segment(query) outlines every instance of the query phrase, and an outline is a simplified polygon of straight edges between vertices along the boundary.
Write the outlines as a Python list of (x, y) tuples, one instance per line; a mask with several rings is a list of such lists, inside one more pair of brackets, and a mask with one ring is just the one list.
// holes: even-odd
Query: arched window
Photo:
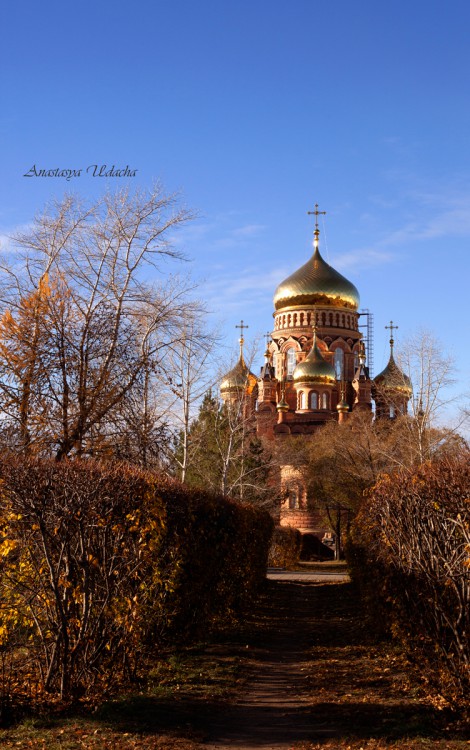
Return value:
[(307, 393), (303, 391), (301, 391), (299, 395), (299, 408), (302, 409), (308, 409)]
[(318, 409), (318, 394), (315, 392), (311, 392), (310, 397), (310, 408), (313, 409)]
[(396, 411), (394, 406), (392, 405), (390, 405), (389, 409), (389, 413), (390, 419), (394, 419), (396, 416)]
[(289, 495), (288, 499), (289, 509), (293, 510), (299, 508), (299, 492), (297, 488), (290, 488), (289, 491)]
[(296, 353), (294, 348), (289, 348), (287, 351), (287, 375), (290, 379), (296, 366)]
[(327, 409), (329, 408), (328, 399), (328, 394), (325, 392), (324, 391), (321, 398), (322, 408), (323, 409)]
[(342, 380), (344, 371), (344, 353), (342, 349), (338, 347), (335, 351), (334, 360), (334, 364), (336, 376), (336, 380)]

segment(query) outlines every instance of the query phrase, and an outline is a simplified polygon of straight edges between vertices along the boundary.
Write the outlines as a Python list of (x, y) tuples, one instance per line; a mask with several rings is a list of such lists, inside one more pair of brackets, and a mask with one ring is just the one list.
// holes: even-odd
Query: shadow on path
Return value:
[(321, 743), (331, 740), (386, 738), (439, 737), (444, 717), (422, 702), (409, 688), (403, 674), (401, 659), (393, 657), (393, 652), (372, 642), (362, 622), (359, 601), (350, 583), (331, 584), (268, 581), (266, 593), (243, 632), (243, 641), (226, 643), (216, 648), (242, 654), (248, 677), (234, 702), (196, 700), (189, 698), (165, 700), (142, 696), (126, 706), (126, 715), (116, 706), (107, 719), (124, 731), (157, 732), (163, 729), (177, 731), (202, 742), (209, 749), (291, 748), (295, 743)]
[(351, 584), (272, 583), (257, 614), (263, 624), (256, 629), (253, 640), (254, 650), (251, 677), (244, 695), (229, 709), (213, 721), (207, 742), (209, 747), (256, 748), (292, 747), (293, 743), (350, 737), (365, 738), (389, 736), (398, 737), (432, 732), (435, 711), (404, 696), (390, 694), (396, 675), (384, 681), (371, 672), (372, 647), (366, 629), (362, 627), (358, 601)]

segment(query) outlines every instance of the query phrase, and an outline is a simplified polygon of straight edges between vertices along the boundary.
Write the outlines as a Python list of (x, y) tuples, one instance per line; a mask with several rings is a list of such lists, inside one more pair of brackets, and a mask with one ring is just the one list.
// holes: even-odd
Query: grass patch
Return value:
[(134, 732), (123, 732), (108, 726), (97, 726), (96, 722), (90, 719), (70, 719), (66, 721), (50, 722), (48, 726), (31, 725), (26, 722), (12, 731), (1, 733), (0, 742), (2, 748), (16, 748), (16, 750), (166, 750), (194, 750), (202, 746), (197, 741), (190, 738), (171, 734), (145, 735), (138, 731)]
[(223, 654), (214, 647), (207, 649), (189, 649), (173, 653), (165, 659), (158, 661), (148, 674), (148, 682), (150, 692), (161, 695), (173, 695), (176, 691), (180, 694), (195, 696), (208, 699), (226, 697), (233, 689), (240, 677), (240, 660), (238, 656)]
[(327, 561), (299, 561), (294, 569), (299, 570), (317, 572), (339, 573), (343, 574), (348, 572), (348, 566), (345, 560), (338, 561), (334, 560), (329, 560)]
[(165, 750), (197, 748), (204, 733), (202, 726), (209, 720), (215, 704), (228, 699), (236, 689), (241, 678), (241, 658), (220, 644), (200, 644), (199, 646), (166, 653), (149, 667), (146, 683), (139, 692), (127, 692), (115, 699), (105, 702), (96, 709), (83, 707), (76, 711), (64, 709), (25, 719), (16, 726), (0, 731), (0, 747), (40, 750), (113, 750), (159, 748)]

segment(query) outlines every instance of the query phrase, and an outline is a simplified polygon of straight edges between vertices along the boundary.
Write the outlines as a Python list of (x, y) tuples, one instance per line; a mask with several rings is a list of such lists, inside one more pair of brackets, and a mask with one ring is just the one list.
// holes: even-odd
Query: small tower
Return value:
[[(276, 404), (277, 384), (275, 376), (275, 371), (272, 362), (272, 355), (267, 344), (264, 356), (265, 361), (261, 369), (258, 381), (258, 404)], [(266, 333), (266, 337), (270, 337), (270, 335)]]
[(345, 384), (343, 379), (341, 386), (341, 399), (337, 405), (336, 409), (338, 413), (338, 423), (343, 424), (347, 419), (349, 411), (349, 406), (346, 400), (345, 391)]
[(412, 386), (409, 377), (404, 373), (401, 370), (395, 362), (393, 350), (394, 345), (393, 330), (399, 328), (390, 321), (390, 325), (384, 327), (391, 330), (390, 345), (390, 354), (389, 361), (385, 369), (373, 379), (372, 394), (376, 404), (376, 417), (393, 419), (399, 416), (407, 413), (408, 402), (412, 394)]
[(243, 353), (243, 347), (244, 343), (243, 330), (248, 327), (242, 320), (240, 325), (235, 326), (241, 329), (241, 333), (239, 341), (240, 351), (238, 362), (223, 378), (220, 384), (220, 391), (223, 402), (227, 405), (238, 403), (241, 399), (246, 397), (245, 416), (250, 412), (254, 411), (254, 402), (256, 397), (257, 383), (257, 378), (248, 368), (244, 360)]
[(280, 399), (278, 402), (276, 407), (278, 415), (278, 424), (283, 424), (285, 421), (285, 416), (289, 411), (289, 406), (285, 399), (285, 381), (281, 386), (281, 390)]
[(353, 407), (354, 410), (368, 411), (370, 412), (372, 408), (372, 401), (371, 397), (372, 387), (372, 383), (370, 379), (368, 367), (366, 365), (366, 353), (364, 341), (361, 341), (360, 345), (359, 360), (359, 364), (352, 382), (352, 385), (355, 392), (355, 397)]

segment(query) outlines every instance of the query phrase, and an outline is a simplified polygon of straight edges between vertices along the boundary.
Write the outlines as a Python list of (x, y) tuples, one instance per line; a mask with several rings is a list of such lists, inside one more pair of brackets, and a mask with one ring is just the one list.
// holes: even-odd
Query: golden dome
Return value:
[(310, 260), (286, 279), (277, 287), (274, 297), (274, 303), (276, 311), (286, 307), (306, 305), (321, 305), (347, 308), (357, 310), (360, 303), (360, 298), (357, 288), (324, 260), (319, 251), (316, 237), (314, 253)]
[(324, 359), (316, 343), (316, 335), (314, 334), (313, 344), (311, 350), (304, 361), (298, 364), (295, 368), (293, 374), (293, 381), (295, 384), (302, 383), (312, 383), (330, 385), (334, 385), (336, 381), (335, 368)]
[(250, 372), (244, 361), (242, 353), (240, 353), (240, 357), (237, 363), (224, 377), (220, 385), (220, 389), (221, 393), (226, 393), (232, 391), (240, 391), (245, 389), (248, 393), (252, 392), (257, 380), (256, 376)]
[(336, 408), (339, 414), (340, 413), (345, 413), (349, 412), (349, 406), (347, 402), (343, 399), (337, 404)]
[(382, 372), (377, 375), (374, 379), (374, 384), (381, 389), (389, 389), (403, 392), (409, 396), (412, 394), (412, 386), (410, 378), (400, 370), (394, 359), (393, 352), (393, 345), (392, 343), (389, 362)]

